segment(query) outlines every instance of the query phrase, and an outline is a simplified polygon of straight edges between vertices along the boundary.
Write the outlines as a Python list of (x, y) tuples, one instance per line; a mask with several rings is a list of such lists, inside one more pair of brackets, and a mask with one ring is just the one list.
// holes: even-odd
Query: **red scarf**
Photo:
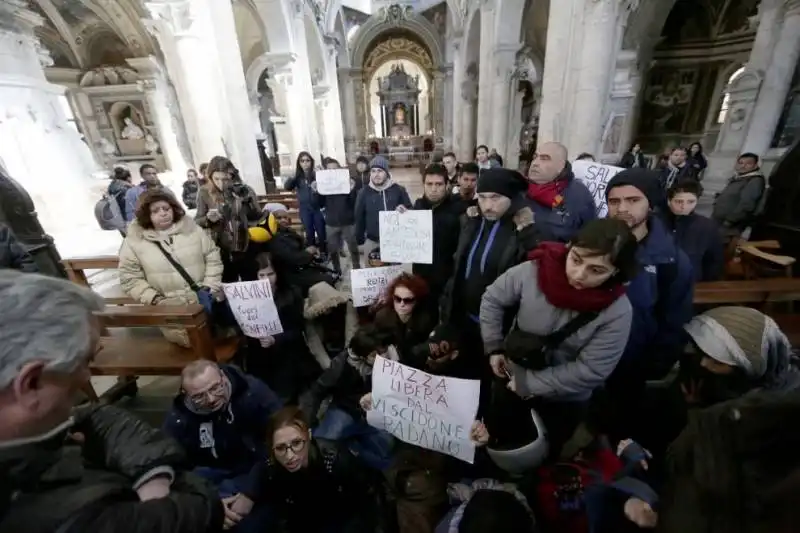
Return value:
[(568, 184), (568, 180), (564, 178), (558, 178), (550, 182), (541, 184), (531, 182), (528, 186), (527, 196), (532, 200), (547, 208), (552, 209), (560, 206), (564, 200), (563, 193)]
[(568, 249), (565, 244), (553, 242), (543, 242), (535, 249), (529, 253), (529, 259), (537, 262), (538, 270), (538, 286), (549, 303), (557, 308), (581, 312), (598, 312), (607, 308), (625, 292), (625, 287), (618, 283), (610, 287), (604, 287), (577, 289), (570, 285), (565, 271)]

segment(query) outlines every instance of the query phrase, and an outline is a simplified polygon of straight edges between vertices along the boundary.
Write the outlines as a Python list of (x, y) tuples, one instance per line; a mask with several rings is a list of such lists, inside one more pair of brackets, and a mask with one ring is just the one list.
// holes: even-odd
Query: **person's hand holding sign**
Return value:
[(471, 428), (470, 435), (470, 440), (478, 447), (484, 446), (488, 443), (489, 439), (489, 433), (486, 427), (482, 421), (476, 420), (473, 424)]
[(275, 343), (275, 338), (272, 336), (268, 336), (259, 339), (260, 345), (264, 348), (268, 348), (272, 347)]
[(359, 403), (360, 407), (365, 411), (372, 410), (372, 393), (368, 393), (360, 398)]
[(397, 212), (403, 214), (401, 213), (405, 213), (408, 209), (403, 205), (398, 205), (396, 209)]

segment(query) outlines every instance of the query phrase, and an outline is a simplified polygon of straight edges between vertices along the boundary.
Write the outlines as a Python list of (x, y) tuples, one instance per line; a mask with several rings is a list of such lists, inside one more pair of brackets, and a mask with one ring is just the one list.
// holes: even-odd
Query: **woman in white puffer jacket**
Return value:
[[(134, 221), (129, 225), (127, 235), (121, 247), (119, 267), (121, 287), (130, 297), (146, 305), (186, 305), (200, 303), (195, 291), (167, 258), (160, 247), (182, 266), (197, 287), (207, 289), (217, 298), (222, 298), (221, 283), (223, 267), (219, 250), (212, 240), (184, 211), (172, 195), (155, 189), (142, 195), (138, 204)], [(170, 330), (163, 331), (168, 339), (179, 344), (189, 345), (184, 330)]]

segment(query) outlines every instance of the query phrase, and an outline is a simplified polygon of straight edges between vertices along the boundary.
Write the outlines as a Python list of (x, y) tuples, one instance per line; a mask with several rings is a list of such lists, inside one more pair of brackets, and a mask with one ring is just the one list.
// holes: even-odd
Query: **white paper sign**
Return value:
[(402, 265), (393, 265), (384, 267), (356, 269), (351, 269), (351, 288), (354, 307), (361, 307), (371, 305), (381, 296), (391, 282), (405, 271)]
[(597, 163), (589, 161), (574, 161), (572, 166), (575, 177), (584, 183), (592, 194), (596, 208), (597, 218), (606, 218), (608, 210), (605, 195), (606, 187), (611, 178), (624, 169), (619, 167)]
[(317, 193), (321, 195), (328, 195), (349, 194), (351, 190), (351, 179), (349, 169), (341, 169), (319, 170), (315, 172), (317, 187)]
[(262, 281), (240, 282), (222, 285), (227, 302), (244, 334), (250, 337), (261, 338), (278, 334), (283, 332), (277, 309), (272, 296), (270, 284), (267, 280)]
[(433, 256), (432, 210), (408, 210), (402, 214), (396, 211), (381, 211), (379, 215), (380, 243), (380, 258), (382, 262), (432, 264)]
[(470, 438), (470, 432), (478, 409), (480, 381), (432, 375), (391, 360), (377, 356), (373, 367), (372, 382), (372, 409), (367, 412), (367, 421), (372, 426), (386, 431), (402, 441), (421, 447), (450, 455), (470, 463), (474, 461), (475, 447)]

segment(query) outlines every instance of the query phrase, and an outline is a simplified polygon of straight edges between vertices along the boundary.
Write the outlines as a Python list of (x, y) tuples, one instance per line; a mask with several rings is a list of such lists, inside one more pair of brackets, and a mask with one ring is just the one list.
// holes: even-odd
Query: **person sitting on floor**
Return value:
[(265, 459), (267, 454), (263, 441), (270, 416), (283, 406), (277, 396), (259, 380), (230, 365), (219, 366), (214, 362), (206, 360), (197, 360), (186, 366), (181, 373), (181, 391), (176, 397), (166, 417), (163, 430), (181, 444), (197, 474), (216, 484), (224, 498), (240, 491), (243, 483), (255, 463)]
[[(336, 441), (344, 441), (348, 443), (351, 450), (369, 466), (377, 470), (383, 470), (388, 467), (393, 439), (390, 435), (367, 424), (359, 404), (361, 397), (370, 392), (372, 387), (372, 369), (377, 355), (396, 360), (397, 354), (395, 348), (388, 345), (385, 338), (375, 326), (367, 325), (360, 328), (349, 342), (348, 349), (332, 359), (331, 365), (310, 388), (301, 401), (302, 410), (308, 413), (316, 437)], [(321, 423), (317, 424), (317, 415), (324, 400), (330, 396), (331, 401), (322, 417)]]
[(365, 470), (346, 447), (312, 436), (306, 417), (298, 407), (286, 407), (273, 415), (266, 438), (270, 453), (269, 458), (253, 467), (248, 488), (226, 500), (226, 524), (230, 526), (244, 522), (250, 514), (269, 509), (274, 520), (282, 523), (286, 533), (371, 533), (375, 530), (369, 519), (369, 511), (372, 502), (369, 495), (369, 486)]

